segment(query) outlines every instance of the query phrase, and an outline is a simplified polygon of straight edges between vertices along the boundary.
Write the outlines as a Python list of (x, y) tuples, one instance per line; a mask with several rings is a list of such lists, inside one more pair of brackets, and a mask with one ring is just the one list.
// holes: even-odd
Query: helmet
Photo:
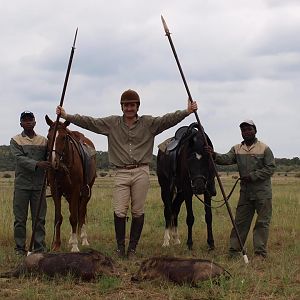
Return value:
[(140, 98), (137, 92), (133, 90), (129, 89), (129, 90), (124, 91), (121, 96), (121, 100), (120, 102), (121, 104), (126, 103), (136, 103), (140, 104)]

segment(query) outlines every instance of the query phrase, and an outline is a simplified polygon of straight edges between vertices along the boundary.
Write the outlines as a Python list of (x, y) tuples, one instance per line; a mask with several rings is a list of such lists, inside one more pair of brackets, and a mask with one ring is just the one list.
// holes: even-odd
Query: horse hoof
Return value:
[(60, 249), (60, 245), (56, 244), (52, 245), (52, 251), (54, 252), (58, 252)]
[(89, 246), (90, 245), (88, 241), (87, 240), (83, 240), (82, 242), (82, 246)]
[(79, 252), (80, 252), (78, 246), (72, 246), (71, 252), (76, 252), (74, 253)]
[(214, 245), (210, 245), (208, 248), (208, 250), (209, 252), (215, 250), (215, 246)]
[(182, 243), (181, 242), (179, 239), (175, 239), (174, 241), (174, 245), (178, 245)]

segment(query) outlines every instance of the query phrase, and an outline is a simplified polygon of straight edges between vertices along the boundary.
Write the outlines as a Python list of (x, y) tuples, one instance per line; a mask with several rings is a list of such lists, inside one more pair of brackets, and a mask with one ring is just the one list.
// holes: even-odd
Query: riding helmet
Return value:
[(121, 96), (121, 100), (120, 102), (121, 104), (126, 103), (136, 103), (140, 104), (140, 98), (137, 92), (133, 90), (129, 89), (129, 90), (124, 91)]

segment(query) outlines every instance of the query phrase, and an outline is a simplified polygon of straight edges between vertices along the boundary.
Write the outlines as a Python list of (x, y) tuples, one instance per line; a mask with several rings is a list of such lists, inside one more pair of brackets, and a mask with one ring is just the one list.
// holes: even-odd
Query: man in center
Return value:
[(108, 153), (110, 163), (116, 167), (116, 171), (114, 182), (113, 203), (115, 232), (117, 244), (117, 252), (120, 257), (125, 257), (125, 234), (126, 218), (131, 200), (131, 210), (132, 218), (129, 243), (127, 253), (128, 258), (135, 256), (136, 248), (140, 238), (144, 223), (144, 212), (145, 202), (149, 186), (149, 164), (152, 160), (152, 156), (155, 136), (167, 129), (174, 126), (197, 109), (197, 103), (188, 101), (187, 109), (177, 111), (156, 117), (145, 115), (139, 116), (138, 112), (140, 104), (140, 99), (139, 95), (136, 91), (129, 89), (122, 93), (120, 102), (123, 116), (111, 116), (99, 118), (95, 118), (87, 116), (82, 116), (78, 114), (73, 115), (67, 114), (63, 107), (57, 106), (56, 113), (66, 120), (80, 127), (94, 132), (100, 134), (106, 135), (108, 139)]

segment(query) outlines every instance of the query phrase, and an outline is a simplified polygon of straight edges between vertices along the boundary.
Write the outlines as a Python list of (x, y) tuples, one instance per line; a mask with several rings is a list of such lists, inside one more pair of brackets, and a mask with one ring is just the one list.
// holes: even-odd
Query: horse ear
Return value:
[(64, 123), (65, 127), (69, 126), (70, 124), (70, 122), (69, 121), (65, 121)]
[(45, 115), (45, 119), (47, 124), (51, 127), (52, 126), (53, 122), (48, 116), (49, 115)]

